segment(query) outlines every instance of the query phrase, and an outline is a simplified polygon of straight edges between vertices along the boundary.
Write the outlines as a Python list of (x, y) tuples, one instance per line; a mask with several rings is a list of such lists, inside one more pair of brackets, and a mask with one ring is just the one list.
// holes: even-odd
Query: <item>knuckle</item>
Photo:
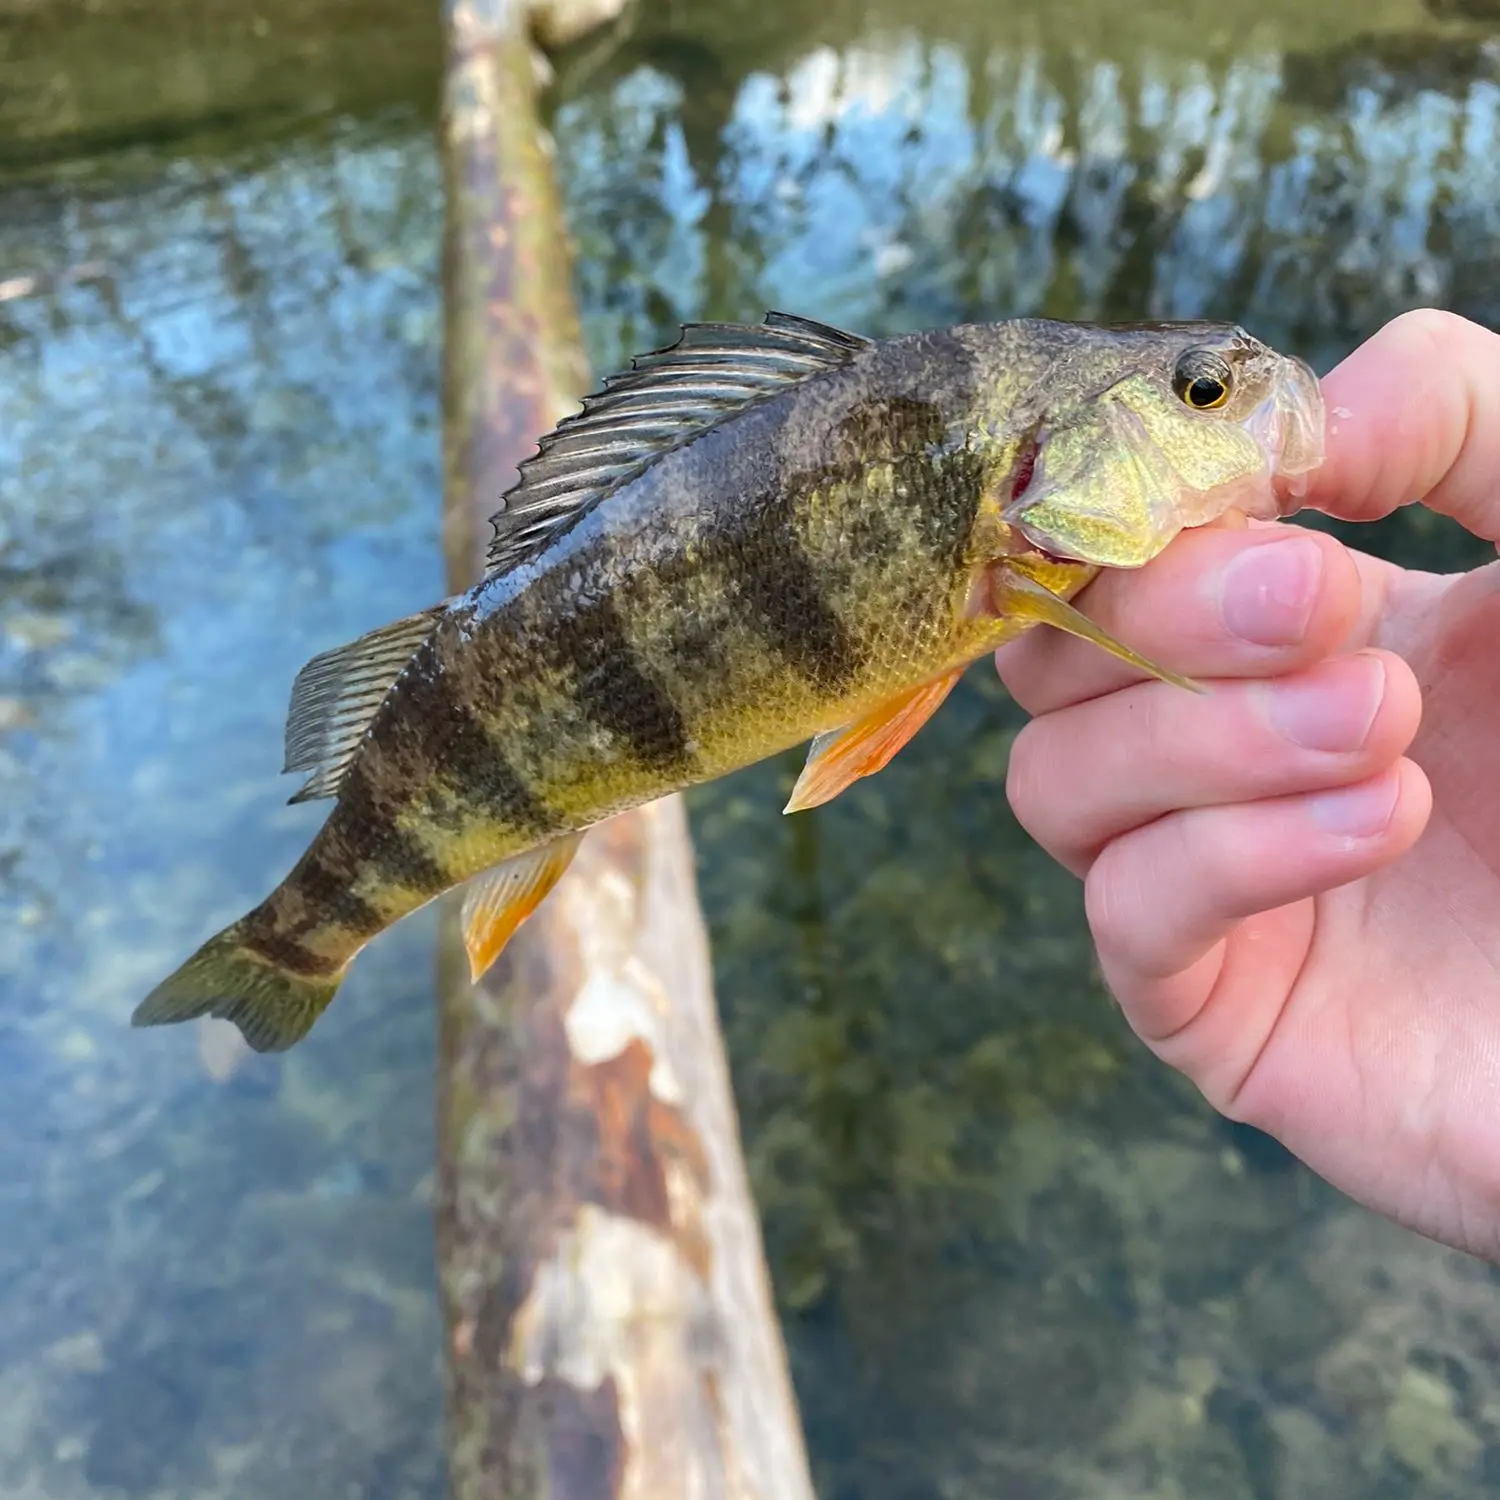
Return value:
[(1006, 795), (1015, 816), (1024, 829), (1040, 842), (1044, 842), (1040, 830), (1045, 821), (1048, 779), (1047, 728), (1040, 720), (1034, 720), (1023, 727), (1012, 742), (1006, 770)]
[(1121, 959), (1147, 978), (1164, 978), (1176, 970), (1184, 935), (1212, 925), (1225, 902), (1226, 865), (1209, 827), (1214, 820), (1200, 809), (1174, 813), (1107, 844), (1092, 865), (1085, 883), (1085, 910), (1099, 952)]
[(1084, 881), (1085, 916), (1096, 945), (1102, 954), (1133, 956), (1141, 935), (1141, 925), (1133, 892), (1134, 879), (1130, 860), (1121, 856), (1126, 852), (1119, 843), (1106, 847), (1092, 865)]
[(1241, 836), (1239, 810), (1231, 805), (1190, 810), (1170, 820), (1169, 844), (1162, 861), (1174, 871), (1174, 883), (1187, 893), (1181, 912), (1183, 930), (1195, 930), (1216, 926), (1242, 910), (1255, 880), (1255, 861)]
[(1035, 632), (1029, 632), (999, 647), (994, 657), (997, 676), (1011, 698), (1029, 713), (1034, 713), (1035, 687), (1038, 677), (1034, 660), (1036, 647)]

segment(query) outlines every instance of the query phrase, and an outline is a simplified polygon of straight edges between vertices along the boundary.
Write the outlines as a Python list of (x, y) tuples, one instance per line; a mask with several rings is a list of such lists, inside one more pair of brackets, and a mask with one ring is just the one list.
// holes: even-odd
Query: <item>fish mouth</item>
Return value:
[(1271, 483), (1270, 508), (1256, 519), (1275, 519), (1292, 515), (1301, 508), (1309, 489), (1309, 477), (1322, 463), (1325, 456), (1325, 409), (1319, 382), (1311, 367), (1300, 359), (1283, 356), (1280, 370), (1266, 398), (1251, 413), (1243, 425), (1266, 455)]
[(1028, 528), (1023, 525), (1019, 528), (1025, 538), (1028, 552), (1053, 565), (1084, 566), (1095, 566), (1085, 558), (1054, 550), (1043, 542)]

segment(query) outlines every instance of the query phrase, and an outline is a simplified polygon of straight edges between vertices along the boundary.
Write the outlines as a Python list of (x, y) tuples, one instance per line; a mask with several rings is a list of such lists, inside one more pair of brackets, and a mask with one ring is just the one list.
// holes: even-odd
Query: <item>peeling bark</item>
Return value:
[[(440, 951), (439, 1250), (450, 1381), (450, 1485), (456, 1500), (813, 1500), (803, 1446), (741, 1153), (683, 807), (675, 796), (592, 830), (565, 878), (478, 987), (469, 984), (454, 900), (446, 905)], [(461, 589), (478, 575), (496, 502), (539, 435), (575, 405), (588, 383), (548, 142), (536, 119), (533, 58), (519, 11), (499, 0), (450, 4), (444, 143), (448, 196), (446, 263), (445, 542), (451, 587)]]

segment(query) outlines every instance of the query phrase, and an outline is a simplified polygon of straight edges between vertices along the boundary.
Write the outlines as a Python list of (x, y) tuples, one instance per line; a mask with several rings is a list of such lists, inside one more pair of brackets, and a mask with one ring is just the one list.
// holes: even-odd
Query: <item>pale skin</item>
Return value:
[[(1033, 718), (1015, 741), (1007, 788), (1020, 823), (1083, 882), (1087, 915), (1107, 981), (1135, 1032), (1226, 1115), (1264, 1129), (1353, 1199), (1440, 1242), (1500, 1262), (1500, 561), (1456, 576), (1405, 571), (1289, 523), (1186, 532), (1144, 570), (1103, 574), (1079, 600), (1089, 616), (1147, 656), (1212, 684), (1206, 697), (1148, 679), (1076, 639), (1036, 630), (997, 653), (1002, 680)], [(1500, 540), (1500, 337), (1450, 314), (1422, 310), (1389, 323), (1322, 381), (1328, 416), (1327, 461), (1313, 477), (1309, 506), (1361, 522), (1418, 501), (1493, 543)]]

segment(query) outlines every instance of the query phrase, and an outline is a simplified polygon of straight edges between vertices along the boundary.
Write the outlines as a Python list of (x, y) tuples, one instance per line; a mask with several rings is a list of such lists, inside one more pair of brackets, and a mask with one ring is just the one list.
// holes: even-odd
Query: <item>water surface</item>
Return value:
[[(299, 853), (322, 809), (286, 806), (279, 744), (287, 685), (306, 656), (438, 596), (439, 175), (432, 146), (431, 53), (403, 71), (348, 30), (341, 50), (301, 41), (227, 81), (213, 111), (181, 81), (205, 70), (199, 37), (166, 13), (140, 54), (178, 81), (157, 113), (85, 85), (100, 41), (84, 28), (46, 43), (76, 116), (31, 111), (0, 202), (0, 821), (0, 1493), (9, 1496), (440, 1496), (441, 1355), (431, 1253), (431, 922), (419, 915), (367, 951), (312, 1040), (284, 1058), (241, 1058), (188, 1032), (126, 1033), (131, 1005), (206, 934), (257, 900)], [(812, 817), (779, 818), (795, 757), (702, 789), (690, 801), (745, 1134), (822, 1500), (1132, 1496), (1272, 1500), (1484, 1495), (1500, 1480), (1500, 1308), (1490, 1272), (1355, 1210), (1262, 1137), (1223, 1125), (1130, 1038), (1095, 976), (1075, 885), (1014, 826), (1002, 795), (1007, 746), (1021, 718), (979, 668), (894, 766)], [(1324, 368), (1396, 310), (1429, 301), (1500, 319), (1500, 85), (1482, 26), (1405, 5), (1116, 8), (1100, 4), (922, 7), (820, 7), (817, 31), (793, 5), (648, 8), (563, 61), (554, 118), (591, 353), (601, 371), (671, 337), (678, 320), (796, 310), (873, 333), (1024, 311), (1087, 317), (1232, 316)], [(1462, 566), (1480, 556), (1448, 527), (1409, 513), (1358, 540), (1418, 566)]]

